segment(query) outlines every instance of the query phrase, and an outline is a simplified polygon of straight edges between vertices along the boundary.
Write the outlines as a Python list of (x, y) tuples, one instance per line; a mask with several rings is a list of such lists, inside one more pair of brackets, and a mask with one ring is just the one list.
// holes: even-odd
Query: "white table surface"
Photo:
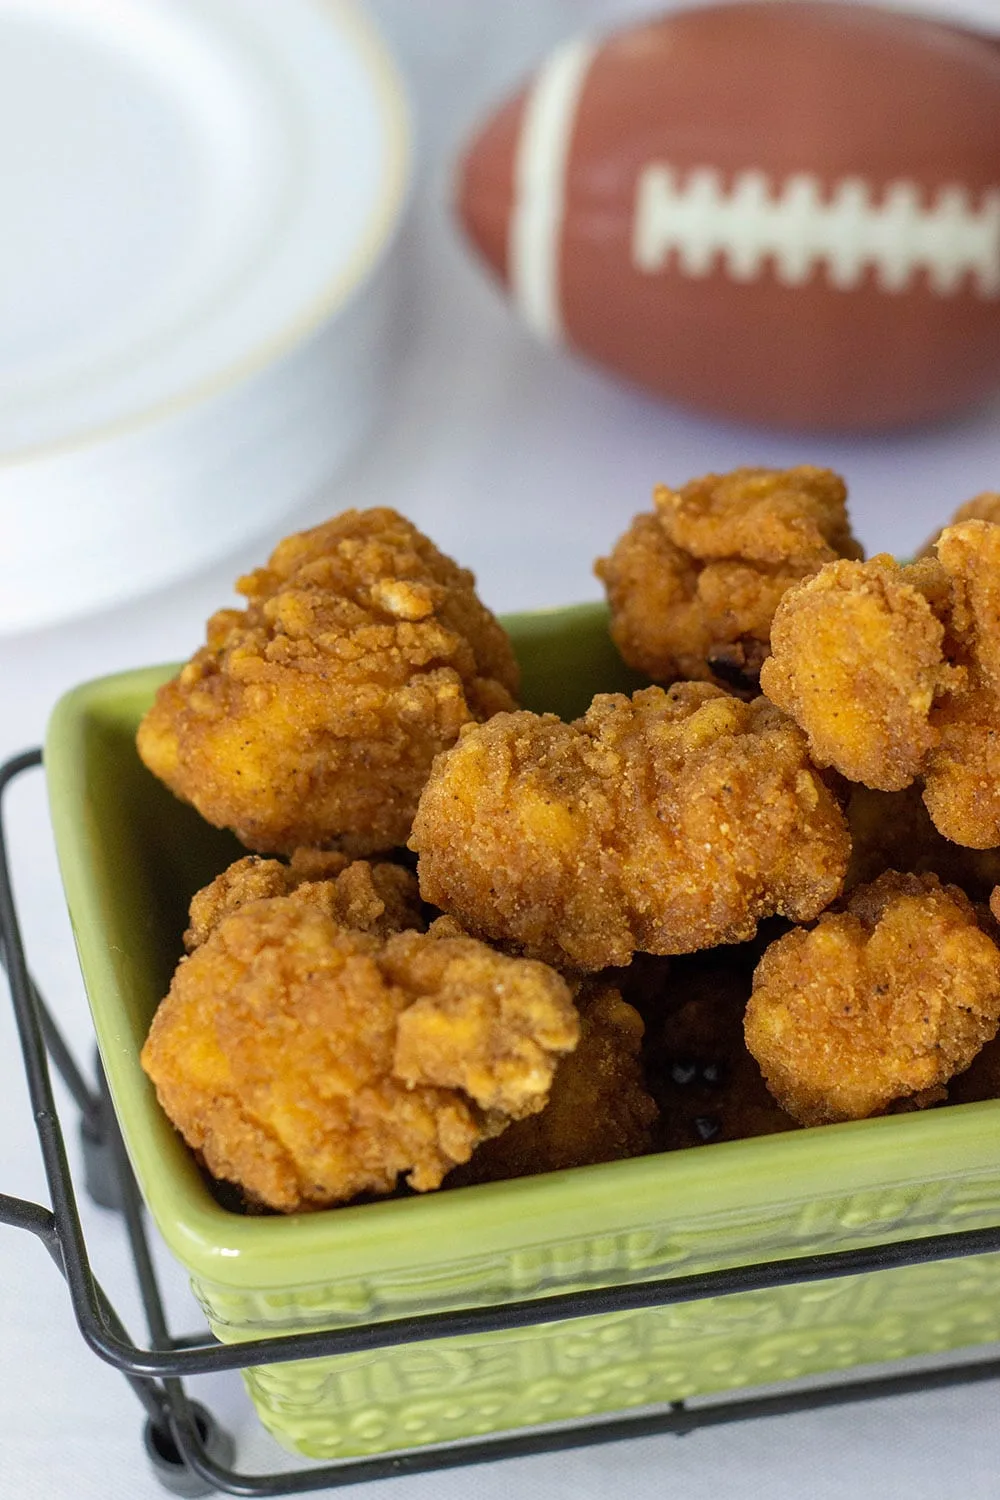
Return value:
[[(401, 249), (406, 298), (400, 333), (399, 377), (381, 430), (351, 468), (282, 529), (294, 530), (345, 507), (389, 503), (400, 508), (478, 574), (483, 597), (499, 611), (599, 596), (590, 565), (648, 499), (651, 485), (748, 462), (810, 461), (833, 464), (848, 477), (856, 528), (870, 550), (912, 548), (960, 501), (982, 488), (1000, 486), (1000, 404), (955, 424), (902, 438), (823, 443), (736, 429), (671, 411), (531, 343), (457, 244), (443, 207), (453, 148), (471, 123), (561, 36), (664, 6), (612, 0), (372, 0), (409, 78), (419, 122), (421, 162), (418, 190)], [(682, 1497), (897, 1497), (915, 1500), (959, 1492), (968, 1500), (996, 1500), (1000, 1449), (996, 1420), (1000, 1381), (728, 1427), (679, 1439), (663, 1437), (391, 1483), (398, 1500), (459, 1499), (472, 1485), (484, 1500), (507, 1495)], [(68, 1300), (44, 1252), (27, 1236), (0, 1229), (0, 1494), (21, 1500), (156, 1500), (162, 1493), (144, 1463), (140, 1408), (122, 1378), (87, 1352), (72, 1323)], [(52, 705), (62, 691), (85, 677), (190, 653), (212, 608), (228, 599), (232, 577), (264, 555), (258, 542), (211, 572), (118, 611), (0, 643), (0, 755), (38, 743)], [(89, 1058), (89, 1023), (54, 863), (40, 774), (17, 792), (11, 817), (14, 861), (28, 944), (38, 979), (72, 1042)], [(0, 1002), (0, 1190), (45, 1201), (45, 1190), (8, 1008)], [(195, 1381), (193, 1390), (221, 1413), (237, 1438), (239, 1464), (251, 1471), (284, 1460), (257, 1423), (237, 1375)], [(116, 1217), (84, 1204), (86, 1228), (98, 1272), (136, 1333), (142, 1333)], [(1000, 30), (1000, 0), (941, 0), (924, 8)], [(178, 1326), (197, 1327), (197, 1314), (181, 1273), (165, 1254), (159, 1256)]]

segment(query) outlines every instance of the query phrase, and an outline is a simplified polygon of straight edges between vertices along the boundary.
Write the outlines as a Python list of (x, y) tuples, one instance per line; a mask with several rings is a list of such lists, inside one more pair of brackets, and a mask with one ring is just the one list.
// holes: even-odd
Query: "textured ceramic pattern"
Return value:
[(463, 1338), (381, 1354), (348, 1356), (247, 1371), (247, 1385), (262, 1420), (279, 1441), (315, 1458), (345, 1457), (476, 1435), (518, 1426), (591, 1417), (625, 1409), (1000, 1339), (1000, 1258), (989, 1255), (950, 1267), (924, 1266), (796, 1288), (746, 1294), (495, 1335), (488, 1339)]
[[(138, 1050), (177, 960), (190, 895), (240, 851), (167, 793), (140, 765), (133, 746), (136, 723), (170, 669), (156, 668), (86, 684), (61, 701), (45, 744), (50, 802), (64, 884), (109, 1085), (141, 1188), (162, 1236), (185, 1267), (218, 1337), (237, 1341), (277, 1332), (346, 1326), (419, 1312), (495, 1304), (521, 1298), (940, 1232), (1000, 1224), (1000, 1101), (720, 1144), (551, 1175), (289, 1217), (236, 1215), (218, 1202), (159, 1107), (138, 1063)], [(594, 1414), (1000, 1338), (1000, 1255), (688, 1304), (253, 1370), (247, 1381), (264, 1424), (285, 1443), (315, 1456), (347, 1456)], [(631, 685), (610, 643), (601, 606), (524, 615), (508, 623), (523, 666), (527, 707), (578, 714), (595, 691)]]
[[(527, 1424), (565, 1420), (1000, 1339), (1000, 1256), (986, 1257), (694, 1302), (663, 1308), (362, 1354), (257, 1368), (246, 1372), (247, 1385), (262, 1421), (280, 1441), (313, 1457), (348, 1456), (452, 1439)], [(500, 1260), (442, 1264), (433, 1278), (368, 1280), (298, 1289), (289, 1295), (228, 1294), (224, 1288), (192, 1283), (218, 1336), (228, 1339), (394, 1317), (438, 1308), (492, 1303), (667, 1273), (684, 1274), (793, 1252), (806, 1253), (881, 1241), (890, 1235), (976, 1228), (996, 1218), (1000, 1177), (994, 1174), (807, 1201), (791, 1213), (653, 1225), (616, 1238), (550, 1245)]]

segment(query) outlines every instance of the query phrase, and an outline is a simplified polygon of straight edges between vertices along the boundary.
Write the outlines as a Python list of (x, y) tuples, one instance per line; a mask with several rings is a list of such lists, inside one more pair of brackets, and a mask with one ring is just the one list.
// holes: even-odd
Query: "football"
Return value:
[(580, 38), (563, 45), (470, 141), (457, 173), (457, 211), (462, 224), (531, 329), (670, 399), (710, 413), (797, 429), (863, 431), (934, 419), (976, 402), (1000, 385), (1000, 46), (942, 24), (864, 6), (809, 0), (765, 0), (675, 12), (604, 39)]

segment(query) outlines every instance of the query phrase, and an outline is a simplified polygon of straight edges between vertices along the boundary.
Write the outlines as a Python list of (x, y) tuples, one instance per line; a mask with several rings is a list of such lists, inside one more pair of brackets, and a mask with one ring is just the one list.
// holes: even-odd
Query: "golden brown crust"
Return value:
[(743, 692), (755, 693), (760, 664), (767, 654), (771, 619), (785, 590), (836, 556), (859, 557), (860, 549), (849, 531), (844, 482), (830, 471), (803, 465), (786, 471), (747, 468), (692, 481), (677, 492), (660, 485), (654, 492), (655, 512), (638, 514), (609, 557), (598, 560), (595, 570), (605, 584), (611, 608), (613, 637), (626, 663), (663, 684), (683, 679), (715, 681)]
[(952, 654), (970, 670), (971, 685), (996, 696), (1000, 693), (1000, 528), (980, 520), (973, 520), (943, 531), (937, 545), (938, 562), (950, 585), (948, 624)]
[(928, 721), (932, 703), (948, 679), (942, 656), (943, 629), (922, 592), (907, 581), (907, 571), (884, 553), (865, 563), (842, 561), (829, 564), (812, 579), (787, 594), (777, 610), (772, 627), (772, 655), (761, 670), (761, 689), (806, 731), (812, 757), (819, 766), (833, 766), (850, 780), (883, 790), (900, 790), (913, 780), (938, 737)]
[(467, 1158), (478, 1141), (545, 1105), (558, 1057), (574, 1048), (580, 1032), (567, 984), (546, 966), (495, 954), (474, 940), (405, 932), (384, 939), (343, 928), (316, 906), (293, 897), (276, 897), (249, 903), (227, 917), (177, 970), (169, 993), (156, 1013), (141, 1059), (167, 1114), (215, 1176), (239, 1183), (251, 1199), (286, 1212), (329, 1206), (365, 1192), (390, 1193), (402, 1175), (418, 1191), (436, 1188), (451, 1167)]
[(932, 821), (944, 837), (974, 850), (990, 850), (1000, 845), (1000, 698), (989, 690), (975, 687), (947, 698), (934, 715), (939, 742), (926, 764), (923, 797)]
[(772, 634), (773, 655), (761, 671), (762, 689), (805, 729), (816, 761), (874, 789), (901, 790), (922, 775), (926, 805), (936, 827), (945, 838), (977, 850), (1000, 846), (1000, 527), (974, 518), (940, 533), (936, 555), (903, 568), (884, 555), (864, 564), (834, 563), (786, 596), (776, 614)]
[(546, 1103), (559, 1057), (576, 1049), (580, 1028), (567, 986), (553, 970), (528, 960), (505, 958), (474, 938), (445, 936), (439, 931), (430, 936), (410, 931), (388, 940), (378, 962), (387, 982), (416, 996), (398, 1018), (393, 1073), (410, 1088), (433, 1086), (461, 1090), (484, 1110), (513, 1120), (534, 1114)]
[(407, 928), (423, 929), (424, 922), (416, 877), (401, 866), (386, 862), (351, 861), (336, 851), (296, 850), (289, 863), (252, 855), (236, 861), (191, 899), (189, 927), (184, 936), (185, 951), (190, 952), (202, 944), (222, 920), (250, 901), (285, 895), (317, 906), (339, 925), (384, 937)]
[(850, 530), (846, 507), (847, 489), (839, 474), (808, 464), (785, 470), (743, 467), (724, 475), (711, 474), (692, 481), (676, 492), (658, 485), (653, 497), (674, 542), (702, 561), (737, 556), (756, 563), (811, 567), (839, 556), (859, 556), (860, 549)]
[(609, 557), (597, 561), (594, 571), (606, 586), (611, 612), (611, 635), (624, 660), (633, 668), (664, 684), (684, 678), (710, 680), (712, 675), (707, 659), (715, 641), (706, 609), (698, 593), (701, 570), (693, 559), (670, 541), (656, 513), (637, 514)]
[(924, 798), (935, 825), (946, 838), (979, 850), (1000, 846), (1000, 526), (974, 519), (943, 531), (937, 545), (938, 560), (950, 583), (948, 626), (950, 656), (955, 664), (955, 687), (934, 710), (934, 721), (940, 741), (926, 760)]
[(232, 828), (246, 845), (261, 852), (287, 853), (300, 846), (335, 846), (360, 855), (404, 844), (421, 787), (434, 755), (454, 741), (462, 725), (514, 707), (519, 673), (503, 629), (475, 596), (473, 576), (440, 553), (416, 528), (392, 510), (384, 509), (350, 512), (280, 543), (266, 566), (238, 582), (248, 607), (221, 611), (208, 622), (207, 643), (174, 680), (162, 688), (139, 730), (138, 749), (146, 764), (178, 795), (192, 802), (209, 822)]
[(437, 760), (420, 803), (412, 836), (423, 897), (456, 917), (467, 930), (569, 968), (589, 972), (629, 961), (633, 952), (678, 953), (750, 938), (760, 918), (777, 912), (807, 921), (838, 895), (850, 850), (846, 826), (832, 794), (808, 762), (802, 733), (764, 698), (747, 705), (708, 684), (689, 683), (624, 695), (599, 695), (583, 717), (569, 726), (552, 715), (506, 714), (464, 733), (455, 748)]
[(503, 1133), (478, 1145), (471, 1160), (452, 1174), (448, 1185), (468, 1185), (623, 1159), (649, 1152), (653, 1147), (653, 1127), (659, 1111), (644, 1085), (639, 1057), (643, 1033), (642, 1019), (613, 986), (588, 985), (577, 999), (581, 1017), (580, 1041), (576, 1049), (559, 1063), (546, 1107), (540, 1112), (510, 1125)]
[(757, 968), (745, 1022), (746, 1040), (779, 1104), (805, 1125), (861, 1118), (886, 1111), (897, 1100), (932, 1102), (947, 1079), (968, 1066), (979, 1049), (996, 1033), (1000, 1012), (1000, 951), (980, 928), (972, 904), (956, 886), (942, 886), (934, 875), (904, 875), (889, 871), (869, 886), (857, 887), (841, 913), (824, 915), (813, 930), (797, 929), (768, 947)]

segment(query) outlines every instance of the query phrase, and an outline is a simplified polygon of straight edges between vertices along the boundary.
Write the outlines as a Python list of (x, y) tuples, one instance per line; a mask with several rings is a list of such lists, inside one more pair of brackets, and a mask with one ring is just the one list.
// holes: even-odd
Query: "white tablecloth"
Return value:
[[(800, 440), (741, 430), (671, 411), (532, 343), (456, 242), (444, 209), (449, 159), (467, 126), (561, 35), (660, 7), (620, 0), (378, 0), (373, 7), (409, 76), (419, 124), (422, 171), (402, 250), (406, 300), (400, 331), (399, 377), (383, 427), (353, 467), (283, 529), (309, 524), (345, 506), (390, 503), (405, 511), (446, 549), (477, 570), (484, 599), (500, 611), (598, 596), (591, 567), (660, 478), (673, 481), (743, 462), (816, 461), (839, 467), (850, 481), (854, 522), (868, 549), (914, 547), (963, 497), (1000, 483), (1000, 406), (928, 432), (856, 443)], [(670, 1494), (694, 1500), (863, 1496), (926, 1500), (960, 1489), (967, 1500), (993, 1500), (998, 1491), (997, 1381), (973, 1387), (732, 1426), (680, 1439), (662, 1437), (393, 1483), (399, 1500), (461, 1497), (473, 1486), (484, 1500), (516, 1493), (587, 1500), (626, 1491), (637, 1500)], [(0, 1493), (23, 1500), (150, 1500), (162, 1494), (142, 1456), (140, 1408), (122, 1378), (87, 1352), (73, 1326), (67, 1297), (45, 1253), (25, 1235), (0, 1232)], [(31, 636), (0, 641), (0, 754), (39, 742), (51, 706), (62, 691), (82, 679), (124, 667), (183, 656), (199, 641), (205, 615), (228, 598), (232, 577), (264, 554), (258, 543), (210, 573), (124, 609)], [(81, 1055), (90, 1057), (89, 1024), (54, 863), (40, 774), (34, 774), (12, 806), (13, 855), (29, 948), (42, 988)], [(45, 1191), (8, 1009), (0, 1002), (0, 1190), (45, 1201)], [(194, 1384), (237, 1435), (240, 1465), (251, 1470), (284, 1460), (257, 1423), (236, 1374)], [(97, 1270), (137, 1335), (142, 1332), (116, 1217), (85, 1204), (86, 1227)], [(943, 0), (926, 8), (1000, 29), (1000, 0)], [(197, 1314), (180, 1272), (164, 1253), (160, 1258), (178, 1326), (197, 1327)]]

